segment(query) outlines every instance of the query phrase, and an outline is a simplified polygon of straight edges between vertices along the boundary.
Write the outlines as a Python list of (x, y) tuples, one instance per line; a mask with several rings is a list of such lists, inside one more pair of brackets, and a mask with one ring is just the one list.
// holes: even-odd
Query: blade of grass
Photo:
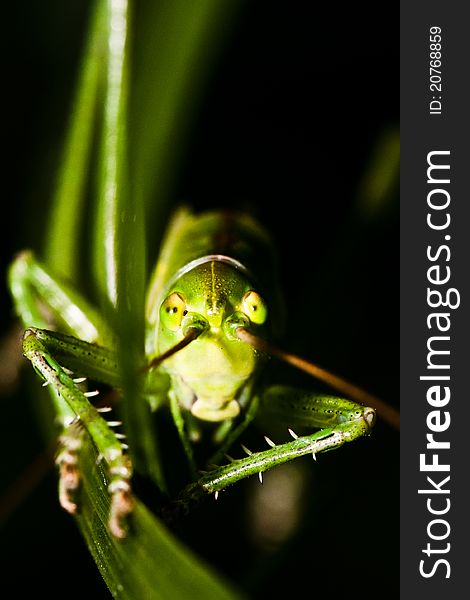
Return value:
[(46, 238), (45, 253), (45, 263), (54, 269), (55, 273), (74, 281), (79, 271), (79, 260), (80, 218), (83, 213), (84, 197), (84, 188), (87, 180), (89, 163), (101, 81), (104, 74), (106, 47), (107, 40), (104, 31), (105, 8), (103, 2), (97, 2), (92, 10), (89, 31), (79, 72), (79, 79), (73, 103), (69, 125), (62, 155)]
[(136, 375), (141, 367), (144, 350), (145, 237), (143, 208), (137, 197), (130, 193), (129, 179), (127, 122), (129, 47), (128, 6), (126, 0), (110, 0), (108, 4), (107, 23), (108, 41), (107, 80), (103, 119), (94, 252), (95, 279), (102, 299), (102, 308), (116, 335), (123, 394), (122, 411), (133, 460), (140, 470), (152, 477), (160, 488), (165, 489), (161, 466), (149, 416), (149, 408), (140, 395), (140, 380)]
[(188, 598), (195, 600), (235, 600), (240, 597), (229, 586), (179, 542), (143, 504), (137, 500), (131, 523), (131, 535), (119, 541), (110, 536), (107, 526), (109, 511), (109, 497), (105, 484), (105, 474), (96, 466), (96, 454), (88, 443), (82, 453), (81, 462), (84, 478), (83, 485), (84, 491), (80, 514), (77, 518), (90, 550), (114, 598), (130, 600), (140, 600), (144, 598), (155, 600), (183, 599)]
[(400, 151), (399, 129), (390, 127), (382, 131), (369, 158), (369, 162), (360, 182), (357, 197), (357, 212), (362, 218), (372, 220), (386, 217), (392, 209), (397, 200), (396, 192), (399, 179)]

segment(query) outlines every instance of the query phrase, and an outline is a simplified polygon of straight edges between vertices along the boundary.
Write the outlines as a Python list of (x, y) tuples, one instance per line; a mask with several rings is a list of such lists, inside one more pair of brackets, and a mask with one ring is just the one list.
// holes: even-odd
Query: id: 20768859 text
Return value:
[(434, 115), (440, 115), (442, 111), (443, 98), (442, 93), (443, 89), (442, 82), (442, 29), (438, 26), (432, 26), (429, 30), (429, 90), (431, 94), (431, 98), (429, 104), (429, 114)]

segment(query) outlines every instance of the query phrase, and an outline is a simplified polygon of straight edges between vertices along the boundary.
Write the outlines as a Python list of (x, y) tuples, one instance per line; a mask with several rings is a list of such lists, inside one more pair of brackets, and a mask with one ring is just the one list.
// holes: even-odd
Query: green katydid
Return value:
[[(157, 264), (149, 284), (146, 308), (146, 347), (140, 374), (144, 394), (155, 409), (168, 401), (194, 479), (181, 493), (179, 500), (184, 503), (208, 493), (216, 493), (245, 477), (256, 474), (261, 478), (263, 471), (299, 456), (331, 450), (370, 432), (377, 412), (395, 424), (398, 416), (375, 399), (341, 379), (277, 348), (273, 343), (281, 318), (281, 306), (274, 273), (271, 268), (272, 252), (269, 237), (259, 224), (246, 215), (225, 211), (216, 211), (196, 215), (182, 208), (174, 217), (164, 239)], [(90, 436), (107, 468), (111, 499), (110, 530), (117, 538), (126, 537), (128, 516), (132, 513), (131, 464), (122, 435), (115, 432), (118, 421), (106, 421), (101, 408), (95, 408), (90, 401), (95, 392), (83, 388), (84, 376), (119, 389), (120, 383), (113, 337), (108, 326), (80, 295), (56, 279), (29, 253), (22, 253), (10, 269), (10, 285), (18, 313), (26, 328), (22, 350), (35, 369), (54, 391), (56, 409), (62, 423), (61, 448), (57, 458), (60, 471), (60, 499), (62, 506), (72, 513), (77, 509), (77, 490), (80, 480), (78, 456), (84, 431)], [(220, 462), (259, 410), (280, 416), (289, 428), (296, 422), (319, 430), (310, 435), (299, 436), (290, 428), (293, 441), (279, 445), (266, 438), (269, 450), (253, 453), (247, 449), (248, 456), (212, 470), (201, 476), (193, 451), (193, 441), (210, 428), (218, 446), (207, 464)], [(370, 407), (337, 397), (313, 394), (284, 386), (264, 387), (258, 377), (268, 354), (274, 354), (314, 374), (359, 402), (370, 400)], [(64, 328), (67, 334), (49, 331), (51, 319), (57, 329)], [(155, 478), (161, 489), (165, 488), (164, 478), (160, 474)]]

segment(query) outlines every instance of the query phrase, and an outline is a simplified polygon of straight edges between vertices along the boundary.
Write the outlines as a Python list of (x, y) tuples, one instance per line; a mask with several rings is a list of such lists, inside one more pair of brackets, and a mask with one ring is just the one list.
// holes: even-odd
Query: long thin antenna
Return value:
[(362, 404), (376, 409), (379, 416), (396, 429), (400, 430), (400, 415), (398, 411), (376, 396), (371, 394), (352, 383), (298, 356), (283, 350), (261, 338), (253, 334), (243, 326), (236, 329), (237, 337), (243, 341), (266, 353), (276, 357), (326, 383), (344, 395)]
[(148, 371), (159, 366), (162, 362), (178, 352), (184, 348), (188, 345), (199, 336), (202, 330), (194, 327), (189, 327), (187, 333), (183, 339), (172, 347), (170, 348), (161, 355), (153, 358), (144, 368), (143, 371)]

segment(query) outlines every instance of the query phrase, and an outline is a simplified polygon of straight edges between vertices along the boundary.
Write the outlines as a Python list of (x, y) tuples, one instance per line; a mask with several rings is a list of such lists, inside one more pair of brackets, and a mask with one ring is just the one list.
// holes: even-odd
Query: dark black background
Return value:
[[(386, 129), (398, 127), (398, 5), (250, 2), (241, 9), (208, 82), (172, 194), (175, 204), (183, 200), (198, 207), (223, 205), (251, 207), (271, 231), (280, 256), (281, 281), (287, 296), (288, 318), (285, 345), (350, 378), (393, 404), (398, 404), (398, 209), (396, 200), (372, 220), (357, 216), (358, 191), (379, 137)], [(293, 596), (303, 590), (340, 597), (353, 589), (364, 598), (398, 596), (398, 434), (379, 422), (371, 437), (320, 459), (310, 491), (310, 508), (295, 539), (274, 558), (258, 553), (240, 531), (244, 516), (233, 516), (234, 504), (249, 501), (249, 485), (197, 514), (192, 545), (242, 586), (249, 585), (254, 597)], [(3, 270), (16, 250), (39, 243), (45, 219), (86, 19), (86, 8), (79, 2), (48, 1), (10, 7), (5, 23), (6, 90), (7, 160), (3, 183), (4, 204), (12, 208), (3, 228), (1, 255)], [(19, 594), (33, 590), (55, 597), (107, 597), (107, 592), (70, 517), (57, 508), (55, 474), (51, 471), (13, 514), (2, 533), (2, 571)], [(2, 487), (7, 486), (44, 446), (24, 387), (2, 399)], [(2, 282), (1, 327), (6, 332), (12, 319), (11, 305)]]

